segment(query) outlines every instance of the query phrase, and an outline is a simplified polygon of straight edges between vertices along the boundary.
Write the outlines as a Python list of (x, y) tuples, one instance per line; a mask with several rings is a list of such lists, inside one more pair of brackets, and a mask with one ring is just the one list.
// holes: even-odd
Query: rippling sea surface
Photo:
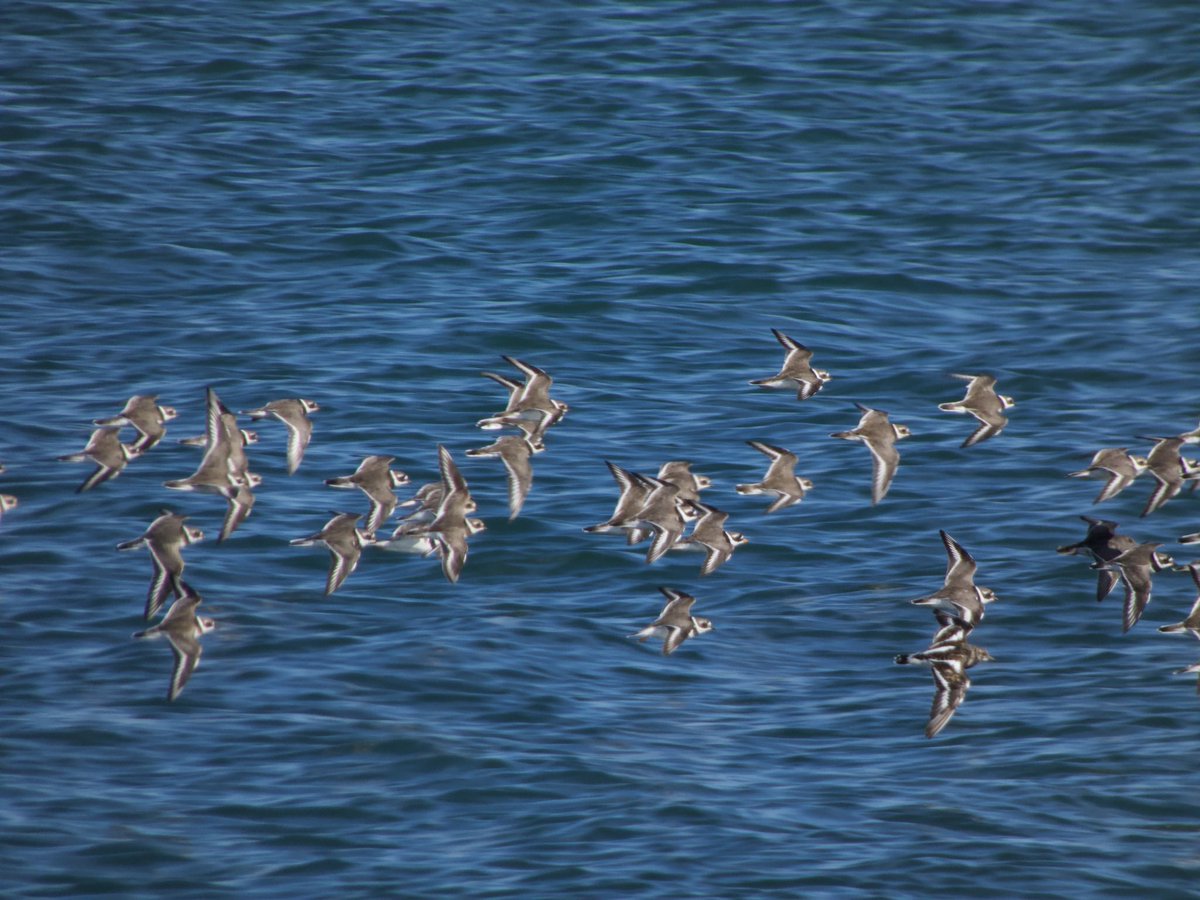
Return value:
[[(1191, 3), (767, 2), (428, 3), (13, 2), (1, 10), (0, 489), (21, 503), (0, 521), (0, 884), (7, 896), (355, 897), (1186, 896), (1200, 875), (1200, 705), (1193, 677), (1171, 674), (1200, 658), (1200, 644), (1155, 630), (1184, 616), (1196, 594), (1187, 574), (1161, 573), (1143, 622), (1122, 635), (1120, 589), (1099, 605), (1086, 561), (1053, 551), (1084, 536), (1079, 514), (1101, 514), (1186, 561), (1178, 536), (1200, 529), (1199, 497), (1186, 492), (1143, 520), (1149, 477), (1097, 508), (1098, 483), (1065, 478), (1100, 449), (1193, 429), (1200, 414), (1200, 22)], [(439, 442), (457, 458), (487, 522), (456, 585), (430, 560), (369, 550), (340, 592), (323, 597), (327, 553), (288, 544), (364, 498), (323, 486), (371, 453), (392, 455), (417, 485), (435, 478)], [(609, 516), (617, 494), (603, 461), (648, 473), (679, 457), (716, 482), (704, 496), (752, 541), (709, 578), (689, 553), (647, 564), (618, 538), (581, 531)], [(322, 405), (303, 466), (287, 476), (282, 425), (262, 421), (250, 466), (265, 477), (251, 519), (219, 545), (223, 500), (161, 487), (195, 469), (200, 454), (175, 440), (201, 432), (207, 384), (234, 410), (304, 396)], [(939, 737), (924, 738), (933, 680), (891, 658), (926, 646), (935, 622), (908, 601), (942, 584), (941, 528), (966, 545), (1000, 598), (971, 638), (999, 660), (973, 669), (969, 699)], [(134, 641), (151, 568), (146, 552), (117, 553), (167, 506), (209, 535), (185, 551), (188, 578), (216, 622), (199, 669), (175, 703), (164, 700), (172, 660), (166, 644)], [(508, 372), (502, 353), (545, 367), (571, 412), (549, 435), (522, 515), (508, 522), (503, 467), (463, 453), (492, 439), (473, 424), (504, 405), (504, 392), (480, 371)], [(60, 463), (133, 393), (153, 393), (180, 412), (163, 443), (96, 490), (74, 494), (90, 467)], [(859, 401), (912, 428), (891, 494), (871, 507), (867, 449), (827, 437), (858, 422)], [(963, 394), (957, 373), (991, 372), (1017, 401), (1003, 435), (963, 451), (973, 420), (937, 411)], [(626, 637), (659, 614), (661, 585), (690, 592), (716, 627), (668, 657)], [(748, 438), (792, 448), (815, 487), (802, 503), (766, 517), (767, 499), (733, 492), (765, 470)], [(783, 361), (772, 327), (810, 346), (833, 380), (812, 400), (749, 386)]]

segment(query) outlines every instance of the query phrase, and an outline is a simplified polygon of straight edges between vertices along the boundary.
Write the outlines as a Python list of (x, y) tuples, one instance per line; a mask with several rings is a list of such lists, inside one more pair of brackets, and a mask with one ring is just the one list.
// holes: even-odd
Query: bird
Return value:
[[(438, 552), (438, 536), (430, 531), (427, 523), (415, 523), (400, 522), (389, 538), (377, 538), (371, 541), (372, 546), (393, 552), (409, 553), (427, 557)], [(468, 538), (487, 529), (482, 519), (467, 516), (465, 523)]]
[[(1089, 555), (1095, 563), (1106, 563), (1137, 545), (1137, 541), (1126, 535), (1116, 535), (1117, 523), (1109, 520), (1098, 519), (1087, 516), (1080, 516), (1088, 525), (1088, 533), (1079, 543), (1057, 547), (1057, 553), (1067, 555)], [(1096, 597), (1097, 602), (1103, 601), (1120, 580), (1120, 570), (1103, 567), (1092, 566), (1098, 569), (1098, 579)]]
[(504, 464), (507, 474), (508, 500), (511, 520), (517, 517), (524, 504), (531, 486), (533, 475), (531, 461), (531, 457), (536, 451), (528, 438), (523, 435), (504, 435), (488, 446), (466, 450), (466, 456), (476, 458), (499, 458)]
[(906, 425), (891, 423), (885, 411), (872, 409), (856, 402), (857, 407), (863, 414), (857, 426), (853, 430), (831, 433), (831, 437), (865, 442), (873, 457), (872, 504), (878, 504), (886, 495), (899, 465), (900, 457), (894, 445), (896, 441), (911, 436), (912, 432)]
[(673, 484), (677, 489), (677, 499), (681, 502), (698, 500), (700, 492), (712, 486), (712, 481), (709, 477), (691, 472), (691, 462), (684, 460), (672, 460), (662, 463), (656, 477), (660, 480)]
[(1146, 468), (1155, 479), (1157, 483), (1141, 515), (1143, 518), (1160, 508), (1180, 491), (1184, 480), (1184, 474), (1180, 451), (1186, 439), (1182, 436), (1174, 437), (1146, 438), (1157, 442), (1146, 458)]
[(99, 426), (91, 433), (88, 443), (81, 452), (58, 457), (59, 461), (70, 462), (81, 462), (92, 461), (98, 466), (76, 489), (76, 493), (81, 493), (118, 476), (128, 463), (140, 456), (142, 451), (134, 445), (121, 443), (119, 438), (120, 426)]
[(933, 644), (926, 650), (911, 654), (900, 654), (895, 657), (895, 663), (903, 665), (927, 665), (931, 670), (936, 687), (925, 732), (926, 738), (933, 738), (945, 727), (963, 702), (971, 682), (965, 671), (981, 662), (996, 661), (985, 648), (969, 644), (964, 638), (953, 633), (949, 638)]
[(1107, 483), (1092, 503), (1097, 504), (1113, 498), (1131, 484), (1133, 480), (1146, 470), (1147, 462), (1145, 458), (1132, 455), (1124, 448), (1106, 448), (1096, 452), (1088, 466), (1084, 470), (1068, 473), (1068, 477), (1084, 478), (1099, 474), (1108, 478)]
[(261, 407), (242, 412), (254, 419), (260, 419), (272, 416), (282, 422), (288, 428), (287, 461), (289, 475), (293, 475), (300, 465), (306, 448), (310, 441), (313, 427), (309, 415), (320, 410), (320, 406), (314, 401), (302, 398), (274, 400)]
[(603, 533), (616, 530), (626, 532), (628, 545), (636, 544), (645, 538), (647, 532), (636, 525), (636, 516), (644, 506), (653, 486), (637, 474), (623, 468), (610, 461), (605, 463), (621, 491), (612, 515), (606, 521), (583, 528), (586, 533)]
[(429, 524), (435, 517), (444, 493), (444, 487), (442, 481), (425, 483), (409, 499), (402, 501), (398, 504), (399, 508), (417, 507), (400, 521), (402, 525)]
[(436, 541), (436, 550), (441, 561), (444, 575), (452, 584), (458, 581), (468, 556), (468, 538), (476, 533), (468, 516), (478, 508), (470, 493), (467, 483), (453, 460), (449, 450), (442, 445), (438, 445), (439, 469), (442, 480), (442, 496), (434, 517), (427, 528)]
[(953, 374), (952, 377), (969, 381), (964, 398), (960, 401), (941, 403), (938, 407), (941, 411), (963, 414), (970, 414), (980, 423), (974, 432), (965, 439), (960, 447), (967, 448), (999, 434), (1008, 423), (1008, 419), (1003, 415), (1004, 411), (1015, 405), (1013, 398), (998, 394), (995, 390), (996, 380), (994, 376), (985, 374), (975, 375)]
[(670, 655), (687, 639), (712, 631), (715, 627), (709, 619), (692, 615), (691, 610), (696, 598), (683, 592), (667, 587), (659, 587), (660, 592), (667, 598), (667, 602), (657, 619), (648, 626), (628, 637), (643, 642), (652, 637), (661, 638), (663, 642), (662, 651), (664, 655)]
[(799, 458), (791, 451), (756, 440), (748, 440), (747, 444), (767, 456), (770, 460), (769, 468), (761, 482), (750, 484), (737, 484), (735, 488), (738, 494), (749, 495), (767, 493), (776, 493), (776, 498), (766, 510), (766, 515), (802, 500), (806, 492), (814, 487), (812, 480), (794, 475), (794, 470)]
[(354, 473), (325, 480), (326, 485), (341, 489), (359, 489), (368, 497), (370, 508), (364, 529), (365, 533), (373, 535), (394, 512), (398, 503), (395, 488), (408, 484), (410, 480), (408, 475), (402, 471), (390, 468), (396, 457), (382, 455), (371, 455), (364, 458)]
[(677, 550), (695, 548), (705, 550), (706, 556), (700, 570), (702, 576), (709, 575), (728, 560), (736, 549), (749, 541), (741, 532), (732, 532), (725, 530), (724, 526), (729, 514), (694, 499), (690, 505), (700, 514), (690, 535), (677, 541), (673, 548)]
[(362, 515), (351, 513), (335, 513), (320, 531), (306, 537), (290, 540), (292, 546), (310, 546), (316, 543), (323, 543), (329, 549), (331, 560), (325, 588), (325, 596), (332, 595), (356, 568), (363, 548), (369, 537), (356, 526)]
[(672, 484), (655, 478), (645, 477), (651, 488), (641, 509), (636, 515), (633, 526), (653, 531), (652, 542), (645, 559), (648, 564), (655, 562), (681, 538), (691, 511), (686, 513), (677, 500), (678, 489)]
[(789, 337), (779, 330), (772, 327), (772, 333), (787, 352), (784, 362), (778, 374), (767, 378), (751, 380), (750, 384), (766, 388), (779, 389), (796, 389), (798, 400), (807, 400), (817, 393), (832, 377), (827, 371), (813, 368), (810, 364), (814, 353), (805, 346)]
[(195, 611), (202, 601), (200, 595), (184, 582), (180, 582), (182, 594), (172, 605), (161, 621), (147, 629), (133, 634), (134, 639), (167, 638), (175, 658), (167, 696), (167, 701), (174, 701), (178, 696), (199, 664), (202, 653), (199, 638), (215, 629), (216, 625), (213, 619), (198, 616)]
[(17, 497), (9, 494), (0, 494), (0, 517), (4, 513), (9, 511), (15, 508), (19, 505), (19, 501)]
[(244, 447), (246, 442), (245, 433), (237, 425), (236, 418), (221, 401), (213, 388), (207, 387), (206, 392), (206, 414), (205, 453), (195, 472), (185, 478), (166, 481), (162, 484), (169, 489), (219, 494), (227, 500), (227, 511), (217, 542), (224, 542), (250, 514), (255, 500), (252, 489), (263, 483), (260, 475), (248, 471)]
[[(1157, 630), (1163, 633), (1174, 634), (1188, 633), (1200, 640), (1200, 595), (1199, 593), (1187, 616), (1179, 623), (1161, 626)], [(1185, 566), (1178, 567), (1178, 570), (1189, 570), (1199, 592), (1200, 590), (1200, 560), (1189, 563)]]
[(503, 355), (502, 359), (519, 370), (525, 377), (523, 384), (495, 373), (487, 372), (481, 373), (509, 389), (509, 397), (505, 410), (477, 422), (477, 426), (485, 430), (492, 430), (508, 427), (521, 428), (536, 450), (541, 448), (542, 437), (548, 428), (560, 421), (570, 409), (567, 404), (550, 397), (549, 390), (554, 382), (549, 374), (542, 369), (511, 356)]
[(1123, 631), (1128, 632), (1140, 618), (1151, 598), (1152, 581), (1151, 576), (1154, 571), (1162, 571), (1172, 563), (1168, 557), (1165, 561), (1154, 551), (1163, 544), (1154, 542), (1140, 544), (1107, 561), (1094, 563), (1093, 568), (1117, 567), (1125, 586), (1125, 599), (1123, 621)]
[(165, 434), (164, 423), (177, 417), (177, 411), (172, 407), (160, 405), (157, 401), (157, 395), (133, 395), (126, 403), (123, 409), (115, 416), (104, 419), (97, 419), (92, 423), (97, 426), (130, 426), (137, 430), (140, 436), (133, 444), (139, 451), (144, 452), (157, 445)]
[(947, 553), (947, 566), (942, 588), (933, 593), (910, 601), (915, 605), (931, 607), (941, 626), (956, 624), (967, 632), (977, 626), (983, 617), (985, 605), (995, 600), (996, 596), (991, 589), (977, 586), (973, 580), (978, 566), (972, 556), (945, 531), (938, 531)]
[[(1180, 669), (1174, 670), (1174, 674), (1193, 674), (1200, 673), (1200, 661)], [(1200, 694), (1200, 678), (1197, 679), (1197, 693)]]
[(185, 547), (204, 539), (203, 531), (185, 524), (188, 517), (165, 509), (139, 537), (116, 545), (116, 550), (125, 551), (145, 547), (150, 552), (153, 564), (153, 574), (144, 610), (144, 618), (149, 621), (157, 614), (169, 592), (174, 591), (176, 597), (183, 596), (182, 577), (185, 566), (181, 551)]

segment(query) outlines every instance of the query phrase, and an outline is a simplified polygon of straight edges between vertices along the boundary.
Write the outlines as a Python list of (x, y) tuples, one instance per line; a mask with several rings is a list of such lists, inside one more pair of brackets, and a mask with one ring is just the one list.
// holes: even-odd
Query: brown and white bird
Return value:
[(360, 489), (367, 497), (371, 507), (363, 531), (372, 536), (394, 512), (398, 504), (395, 488), (408, 484), (411, 479), (401, 470), (390, 468), (396, 457), (381, 455), (372, 455), (364, 458), (353, 474), (325, 480), (326, 485), (341, 489)]
[(605, 533), (611, 531), (623, 531), (627, 536), (629, 546), (638, 543), (646, 537), (648, 532), (637, 525), (637, 515), (645, 505), (646, 500), (653, 488), (652, 484), (639, 475), (623, 468), (607, 460), (606, 465), (621, 491), (613, 512), (607, 521), (583, 528), (587, 533)]
[(967, 643), (964, 633), (938, 633), (948, 635), (944, 640), (937, 641), (925, 650), (916, 653), (896, 655), (895, 662), (902, 665), (925, 665), (931, 669), (935, 686), (935, 691), (925, 732), (926, 738), (933, 738), (944, 728), (964, 701), (971, 682), (965, 671), (981, 662), (994, 661), (994, 657), (984, 648)]
[(115, 549), (122, 551), (147, 548), (152, 557), (153, 573), (144, 610), (145, 619), (150, 620), (157, 614), (169, 592), (173, 591), (177, 597), (183, 596), (182, 577), (185, 566), (181, 551), (185, 547), (202, 540), (204, 536), (202, 530), (184, 524), (188, 517), (164, 509), (161, 515), (151, 522), (143, 534), (137, 538), (117, 544)]
[(1156, 485), (1141, 515), (1146, 516), (1162, 507), (1165, 503), (1179, 493), (1185, 478), (1184, 466), (1181, 455), (1181, 449), (1186, 440), (1184, 436), (1145, 438), (1157, 442), (1146, 458), (1146, 468), (1156, 481)]
[(768, 514), (800, 501), (814, 485), (811, 480), (796, 475), (794, 470), (799, 458), (791, 451), (756, 440), (748, 440), (747, 444), (767, 456), (770, 462), (767, 472), (760, 483), (737, 484), (735, 488), (738, 494), (749, 495), (772, 493), (777, 497), (764, 512)]
[(516, 358), (505, 355), (503, 359), (516, 368), (526, 377), (523, 384), (495, 373), (485, 372), (481, 374), (498, 382), (509, 390), (509, 398), (504, 410), (478, 422), (477, 426), (486, 430), (505, 428), (521, 428), (537, 453), (542, 449), (542, 438), (548, 428), (560, 421), (570, 409), (568, 405), (551, 397), (549, 393), (553, 380), (545, 370)]
[(216, 625), (213, 619), (198, 616), (195, 611), (202, 601), (200, 596), (189, 585), (181, 582), (182, 594), (172, 605), (165, 616), (159, 623), (132, 636), (137, 639), (165, 638), (171, 645), (174, 661), (167, 697), (167, 701), (174, 701), (182, 690), (199, 664), (202, 653), (202, 648), (199, 640), (203, 635), (213, 631)]
[(672, 549), (677, 550), (699, 549), (704, 551), (706, 555), (700, 570), (702, 577), (711, 574), (731, 557), (735, 549), (749, 541), (741, 532), (732, 532), (725, 529), (728, 513), (698, 501), (689, 501), (699, 516), (693, 527), (692, 533), (676, 542)]
[(466, 456), (474, 458), (499, 458), (504, 464), (507, 476), (508, 500), (511, 520), (517, 517), (525, 502), (531, 486), (533, 477), (531, 458), (536, 451), (533, 445), (525, 435), (504, 435), (488, 446), (467, 450)]
[(652, 637), (661, 638), (663, 642), (662, 651), (664, 655), (670, 655), (689, 638), (712, 631), (714, 627), (709, 619), (692, 615), (691, 610), (696, 599), (681, 591), (666, 587), (659, 588), (668, 601), (656, 620), (649, 625), (628, 637), (643, 642)]
[(670, 460), (661, 465), (656, 477), (660, 480), (673, 484), (677, 489), (677, 498), (679, 502), (698, 501), (700, 496), (700, 492), (712, 486), (712, 480), (707, 476), (691, 472), (691, 462), (684, 460)]
[(126, 403), (123, 409), (116, 416), (93, 421), (96, 426), (131, 426), (141, 435), (132, 445), (143, 453), (155, 446), (165, 434), (165, 423), (177, 417), (175, 408), (158, 404), (156, 395), (133, 395)]
[(224, 542), (243, 521), (250, 515), (255, 499), (252, 489), (261, 484), (261, 476), (248, 471), (244, 448), (247, 442), (246, 433), (237, 426), (236, 418), (220, 400), (214, 389), (206, 388), (206, 427), (204, 439), (205, 454), (195, 472), (186, 478), (167, 481), (162, 484), (169, 489), (220, 494), (227, 502), (227, 510), (218, 542)]
[(76, 493), (81, 493), (89, 490), (99, 484), (117, 477), (129, 462), (138, 457), (142, 451), (134, 445), (122, 443), (119, 438), (120, 426), (99, 426), (93, 431), (85, 448), (80, 452), (58, 457), (59, 461), (68, 462), (94, 462), (97, 467), (77, 488)]
[(749, 384), (772, 389), (795, 389), (799, 400), (809, 399), (823, 387), (831, 378), (829, 372), (811, 367), (813, 352), (777, 329), (772, 328), (772, 332), (777, 340), (787, 352), (784, 362), (778, 374), (767, 378), (751, 380)]
[(939, 409), (946, 412), (968, 414), (974, 417), (980, 423), (975, 431), (965, 439), (961, 447), (966, 448), (999, 434), (1008, 423), (1008, 419), (1003, 415), (1004, 411), (1016, 405), (1013, 398), (998, 394), (995, 389), (996, 380), (994, 376), (986, 374), (974, 375), (953, 374), (952, 377), (969, 381), (963, 400), (939, 404)]
[[(1200, 640), (1200, 593), (1199, 593), (1188, 614), (1181, 622), (1158, 627), (1159, 632), (1171, 634), (1190, 634)], [(1177, 569), (1189, 571), (1196, 585), (1198, 592), (1200, 591), (1200, 561), (1194, 561)]]
[(289, 543), (294, 546), (309, 546), (322, 542), (330, 551), (330, 565), (325, 588), (325, 596), (330, 595), (338, 589), (357, 566), (364, 546), (371, 538), (356, 526), (362, 514), (336, 513), (320, 531), (303, 538), (293, 539)]
[(1147, 462), (1145, 458), (1132, 455), (1124, 448), (1105, 448), (1096, 452), (1088, 466), (1084, 470), (1068, 473), (1068, 477), (1084, 478), (1095, 476), (1105, 477), (1109, 480), (1093, 502), (1097, 504), (1113, 498), (1127, 487), (1146, 470)]
[(1097, 562), (1092, 568), (1118, 568), (1125, 587), (1125, 598), (1123, 620), (1123, 631), (1127, 632), (1138, 622), (1151, 598), (1152, 582), (1152, 573), (1162, 571), (1172, 565), (1173, 561), (1155, 552), (1162, 543), (1142, 543), (1103, 563)]
[(832, 433), (830, 437), (863, 442), (868, 447), (873, 459), (872, 488), (872, 504), (878, 504), (887, 494), (900, 462), (900, 456), (895, 447), (896, 441), (911, 436), (912, 432), (907, 426), (890, 422), (887, 412), (855, 403), (863, 414), (857, 426), (852, 430)]
[(984, 615), (986, 605), (997, 600), (995, 593), (989, 588), (976, 585), (974, 579), (977, 569), (977, 563), (967, 550), (942, 529), (939, 533), (947, 554), (947, 564), (943, 586), (938, 590), (926, 596), (912, 600), (912, 604), (931, 608), (941, 627), (955, 626), (963, 630), (964, 635), (978, 625)]
[(439, 469), (442, 480), (442, 496), (433, 519), (429, 524), (428, 531), (435, 541), (435, 549), (441, 561), (443, 572), (448, 581), (454, 583), (459, 580), (468, 555), (468, 539), (478, 531), (469, 516), (477, 507), (466, 482), (449, 452), (443, 445), (438, 445)]
[(288, 429), (287, 460), (289, 475), (293, 475), (298, 468), (311, 438), (313, 427), (309, 415), (320, 410), (320, 406), (314, 401), (301, 398), (290, 398), (272, 401), (261, 407), (242, 412), (254, 419), (273, 417), (283, 423)]

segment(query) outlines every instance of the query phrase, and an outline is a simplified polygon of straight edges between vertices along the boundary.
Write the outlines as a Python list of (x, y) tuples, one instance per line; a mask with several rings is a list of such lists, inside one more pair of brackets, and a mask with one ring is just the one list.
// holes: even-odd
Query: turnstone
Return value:
[(1158, 441), (1147, 456), (1146, 468), (1155, 479), (1157, 483), (1141, 515), (1144, 517), (1157, 510), (1180, 491), (1184, 480), (1184, 471), (1180, 452), (1185, 440), (1182, 436), (1145, 439)]
[(115, 416), (105, 419), (93, 420), (95, 426), (131, 426), (139, 432), (140, 437), (133, 444), (139, 451), (144, 452), (152, 448), (161, 440), (165, 433), (164, 423), (175, 418), (178, 414), (174, 408), (157, 404), (157, 395), (133, 395), (126, 403), (123, 409)]
[(975, 375), (953, 374), (952, 377), (969, 381), (964, 399), (960, 401), (942, 403), (937, 407), (945, 412), (970, 414), (980, 423), (974, 432), (965, 439), (960, 447), (967, 448), (999, 434), (1008, 423), (1008, 419), (1003, 415), (1004, 411), (1015, 405), (1015, 401), (1010, 397), (998, 394), (995, 390), (996, 377), (987, 374)]
[(748, 440), (748, 445), (766, 455), (771, 461), (762, 482), (750, 484), (738, 484), (734, 487), (739, 494), (752, 494), (773, 493), (777, 495), (775, 499), (765, 512), (769, 514), (804, 499), (805, 492), (813, 488), (813, 482), (809, 479), (796, 476), (794, 470), (799, 458), (795, 454), (781, 447), (773, 446), (757, 440)]
[(736, 548), (748, 542), (747, 538), (739, 532), (732, 532), (725, 530), (724, 526), (729, 514), (693, 499), (690, 505), (701, 514), (690, 535), (678, 541), (673, 548), (677, 550), (695, 548), (705, 550), (706, 556), (700, 570), (702, 576), (709, 575), (730, 558)]
[(582, 529), (589, 533), (603, 533), (615, 530), (625, 531), (629, 545), (636, 544), (645, 538), (646, 532), (636, 526), (637, 515), (645, 505), (646, 500), (653, 488), (651, 484), (640, 476), (609, 461), (605, 463), (621, 491), (613, 513), (607, 521)]
[(929, 666), (933, 675), (935, 690), (925, 734), (928, 739), (936, 736), (947, 724), (964, 701), (971, 682), (965, 671), (981, 662), (995, 661), (986, 649), (967, 643), (966, 638), (951, 635), (950, 639), (935, 643), (925, 650), (917, 653), (896, 655), (895, 662), (902, 665), (916, 664)]
[(162, 514), (153, 521), (142, 535), (137, 538), (117, 544), (115, 549), (123, 551), (146, 547), (151, 554), (153, 565), (153, 574), (144, 611), (145, 620), (150, 620), (158, 613), (169, 591), (174, 591), (177, 597), (183, 596), (182, 577), (185, 565), (181, 552), (182, 548), (204, 539), (202, 530), (185, 525), (186, 516), (163, 510)]
[(182, 594), (171, 606), (162, 621), (145, 630), (134, 634), (133, 638), (167, 638), (175, 658), (167, 696), (168, 701), (175, 700), (200, 662), (202, 651), (199, 638), (213, 630), (216, 624), (211, 618), (199, 617), (196, 613), (197, 606), (202, 602), (200, 597), (187, 583), (181, 582)]
[(1147, 462), (1145, 458), (1132, 455), (1124, 448), (1107, 448), (1097, 451), (1086, 469), (1079, 471), (1068, 473), (1068, 477), (1082, 478), (1100, 474), (1109, 480), (1093, 502), (1098, 504), (1114, 497), (1127, 487), (1138, 476), (1146, 470)]
[(321, 408), (316, 402), (301, 398), (275, 400), (259, 408), (242, 412), (254, 419), (260, 419), (272, 416), (282, 422), (288, 429), (287, 460), (289, 476), (294, 474), (301, 462), (312, 433), (312, 423), (308, 416)]
[(355, 569), (360, 558), (363, 546), (369, 539), (367, 535), (357, 527), (357, 522), (362, 518), (361, 514), (345, 513), (336, 513), (321, 530), (307, 537), (290, 540), (292, 546), (310, 546), (316, 543), (324, 543), (330, 552), (331, 560), (325, 590), (327, 596), (335, 592)]
[(99, 484), (118, 476), (128, 463), (139, 456), (142, 451), (135, 446), (121, 443), (119, 438), (120, 426), (100, 426), (93, 431), (85, 448), (77, 453), (59, 457), (59, 461), (70, 462), (94, 462), (97, 466), (96, 470), (77, 488), (76, 493), (82, 493)]
[[(1189, 633), (1200, 640), (1200, 593), (1198, 595), (1185, 619), (1178, 623), (1158, 627), (1159, 632), (1171, 634), (1180, 633)], [(1190, 572), (1199, 592), (1200, 590), (1200, 561), (1194, 561), (1179, 569), (1186, 569)]]
[(714, 626), (709, 619), (692, 615), (691, 610), (696, 598), (682, 592), (668, 587), (659, 588), (668, 601), (657, 619), (648, 626), (629, 636), (643, 642), (651, 637), (663, 638), (662, 653), (669, 656), (687, 639), (713, 630)]
[(500, 458), (506, 469), (510, 520), (515, 519), (523, 506), (531, 486), (533, 475), (530, 457), (536, 451), (528, 439), (522, 435), (505, 435), (486, 447), (467, 450), (466, 456), (476, 458)]
[(396, 457), (381, 455), (372, 455), (364, 458), (353, 474), (325, 480), (326, 485), (341, 489), (361, 489), (370, 502), (370, 509), (364, 531), (372, 536), (393, 513), (398, 503), (394, 488), (410, 483), (407, 473), (390, 468)]
[(799, 400), (809, 399), (822, 388), (831, 377), (828, 372), (811, 367), (813, 352), (803, 345), (789, 337), (777, 329), (771, 328), (776, 340), (788, 351), (779, 373), (768, 378), (752, 380), (750, 384), (766, 388), (781, 389), (795, 389)]
[[(1087, 516), (1080, 516), (1088, 525), (1088, 532), (1084, 539), (1076, 544), (1057, 547), (1057, 553), (1069, 555), (1089, 555), (1096, 564), (1107, 563), (1128, 550), (1137, 546), (1137, 541), (1126, 535), (1116, 535), (1117, 523), (1112, 521), (1097, 519)], [(1096, 596), (1097, 602), (1102, 601), (1110, 593), (1120, 579), (1120, 573), (1117, 569), (1098, 568), (1098, 579)]]
[(900, 456), (894, 445), (897, 440), (911, 436), (911, 430), (905, 425), (891, 423), (886, 412), (869, 408), (861, 404), (855, 404), (863, 414), (857, 426), (852, 430), (832, 433), (831, 437), (865, 442), (873, 457), (872, 500), (873, 505), (881, 501), (886, 495), (899, 464)]

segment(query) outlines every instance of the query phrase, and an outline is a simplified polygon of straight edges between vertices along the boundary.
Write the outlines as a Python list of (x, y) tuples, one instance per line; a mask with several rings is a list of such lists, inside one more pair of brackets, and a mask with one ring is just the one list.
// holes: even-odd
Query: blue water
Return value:
[[(1097, 512), (1187, 560), (1177, 536), (1200, 529), (1198, 497), (1186, 493), (1143, 520), (1148, 479), (1094, 509), (1099, 484), (1064, 478), (1097, 450), (1196, 427), (1200, 348), (1200, 22), (1191, 3), (563, 3), (5, 3), (0, 16), (0, 489), (21, 501), (0, 523), (0, 885), (7, 896), (354, 897), (1191, 896), (1200, 870), (1200, 705), (1192, 677), (1172, 677), (1200, 648), (1154, 630), (1183, 616), (1196, 594), (1186, 574), (1160, 574), (1144, 621), (1122, 636), (1119, 592), (1098, 606), (1086, 562), (1052, 552), (1084, 535), (1078, 515)], [(487, 522), (456, 585), (431, 561), (370, 551), (339, 593), (324, 598), (325, 551), (287, 545), (363, 499), (322, 485), (370, 453), (390, 453), (417, 484), (435, 478), (437, 443), (458, 457)], [(617, 538), (581, 532), (610, 514), (616, 494), (603, 460), (643, 472), (681, 456), (717, 482), (705, 496), (752, 540), (711, 578), (683, 553), (648, 566)], [(296, 476), (286, 476), (283, 427), (262, 422), (250, 462), (265, 478), (251, 519), (218, 546), (223, 500), (160, 487), (193, 471), (199, 455), (174, 440), (202, 430), (205, 385), (238, 410), (290, 395), (318, 400), (313, 441)], [(968, 701), (936, 740), (923, 738), (933, 681), (891, 658), (924, 647), (935, 623), (907, 601), (941, 584), (941, 528), (966, 545), (1000, 598), (973, 637), (1000, 661), (975, 668)], [(151, 564), (144, 553), (116, 553), (168, 505), (210, 535), (185, 551), (187, 575), (219, 625), (181, 698), (167, 704), (168, 648), (135, 640)], [(503, 392), (479, 371), (507, 371), (501, 353), (544, 366), (572, 412), (551, 433), (522, 516), (508, 523), (502, 467), (462, 454), (491, 440), (473, 422), (503, 406)], [(133, 393), (154, 393), (180, 411), (165, 441), (111, 482), (76, 496), (88, 467), (57, 463)], [(871, 508), (867, 450), (826, 436), (857, 423), (856, 401), (883, 408), (914, 430), (889, 497)], [(625, 638), (659, 613), (659, 584), (689, 591), (717, 628), (667, 657)], [(1017, 403), (1001, 436), (961, 451), (972, 421), (936, 410), (961, 395), (960, 372), (991, 371)], [(816, 487), (801, 504), (765, 518), (766, 499), (732, 491), (764, 470), (749, 438), (793, 448)], [(834, 379), (812, 401), (748, 386), (782, 361), (772, 326), (806, 343)]]

